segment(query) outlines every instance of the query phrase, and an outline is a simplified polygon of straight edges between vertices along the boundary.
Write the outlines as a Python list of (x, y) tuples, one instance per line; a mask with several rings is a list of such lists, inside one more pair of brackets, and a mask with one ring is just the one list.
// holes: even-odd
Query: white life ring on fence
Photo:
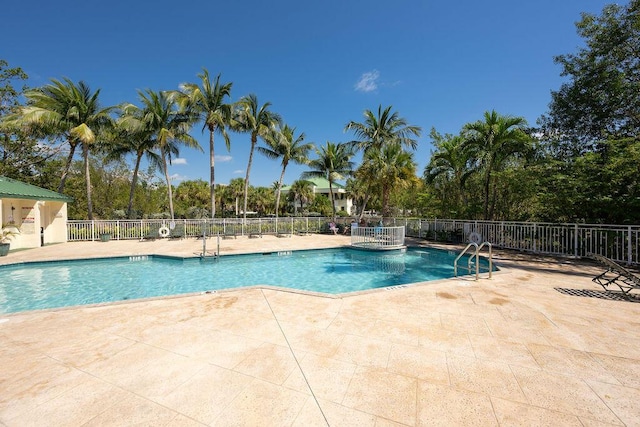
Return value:
[(160, 236), (164, 238), (169, 236), (170, 232), (169, 228), (165, 226), (163, 226), (159, 228), (158, 232)]
[(472, 243), (480, 244), (482, 240), (482, 236), (479, 233), (475, 232), (471, 232), (469, 235), (469, 241)]

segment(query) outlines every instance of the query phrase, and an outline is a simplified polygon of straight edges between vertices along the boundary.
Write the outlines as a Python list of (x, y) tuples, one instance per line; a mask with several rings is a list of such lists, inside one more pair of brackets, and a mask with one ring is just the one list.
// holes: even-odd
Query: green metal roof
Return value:
[(0, 198), (28, 199), (31, 200), (48, 200), (64, 202), (70, 202), (74, 200), (72, 198), (59, 193), (9, 178), (0, 176)]
[[(309, 178), (303, 180), (311, 182), (314, 187), (325, 189), (329, 189), (329, 182), (327, 179), (320, 177), (315, 177)], [(332, 186), (334, 190), (346, 188), (341, 183), (333, 182)], [(282, 189), (283, 190), (289, 191), (291, 186), (290, 185), (286, 186), (283, 186)]]

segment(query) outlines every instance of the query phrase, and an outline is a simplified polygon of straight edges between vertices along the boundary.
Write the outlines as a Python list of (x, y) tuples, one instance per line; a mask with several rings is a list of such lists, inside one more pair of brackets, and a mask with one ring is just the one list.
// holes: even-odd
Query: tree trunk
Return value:
[(62, 193), (65, 185), (68, 174), (73, 158), (77, 144), (78, 143), (73, 143), (69, 140), (70, 149), (69, 154), (65, 163), (65, 164), (58, 189), (58, 193)]
[(367, 193), (365, 196), (359, 216), (358, 221), (359, 222), (361, 222), (364, 216), (365, 209), (367, 204), (370, 197), (371, 196)]
[(389, 189), (385, 186), (383, 186), (382, 191), (382, 216), (385, 217), (390, 217), (389, 201), (390, 193)]
[(275, 213), (277, 219), (279, 215), (279, 205), (280, 201), (282, 184), (284, 177), (287, 164), (285, 164), (287, 163), (283, 164), (283, 167), (278, 185), (277, 194), (276, 196)]
[(210, 150), (210, 186), (211, 208), (211, 219), (215, 218), (216, 211), (215, 188), (215, 165), (214, 142), (214, 132), (215, 128), (209, 128), (210, 136), (209, 140)]
[(489, 220), (493, 220), (495, 212), (495, 207), (497, 195), (497, 184), (496, 180), (494, 180), (490, 197), (491, 201), (489, 211)]
[(136, 161), (133, 174), (127, 211), (127, 218), (133, 219), (132, 211), (135, 188), (137, 184), (138, 174), (140, 164), (143, 153), (138, 151)]
[[(488, 213), (489, 205), (490, 182), (491, 175), (490, 174), (490, 169), (486, 169), (488, 170), (485, 172), (484, 187), (484, 194), (483, 209), (484, 219), (488, 221), (489, 211)], [(487, 164), (487, 168), (491, 167)]]
[(172, 189), (171, 184), (170, 177), (168, 173), (168, 168), (165, 154), (163, 154), (162, 157), (163, 167), (168, 188), (169, 207), (171, 220), (174, 220), (174, 213), (172, 197)]
[(83, 142), (82, 147), (84, 161), (84, 165), (86, 181), (87, 202), (88, 214), (88, 219), (93, 220), (92, 194), (91, 187), (90, 175), (89, 158), (89, 148), (87, 144)]
[(248, 164), (247, 168), (244, 189), (244, 200), (243, 219), (243, 223), (246, 222), (246, 218), (248, 198), (248, 188), (249, 184), (250, 168), (251, 168), (254, 149), (257, 142), (257, 135), (252, 134), (251, 139), (251, 146), (249, 156)]
[(332, 187), (332, 182), (333, 181), (329, 180), (330, 190), (330, 196), (333, 214), (333, 222), (337, 221), (336, 220), (336, 210), (334, 197)]

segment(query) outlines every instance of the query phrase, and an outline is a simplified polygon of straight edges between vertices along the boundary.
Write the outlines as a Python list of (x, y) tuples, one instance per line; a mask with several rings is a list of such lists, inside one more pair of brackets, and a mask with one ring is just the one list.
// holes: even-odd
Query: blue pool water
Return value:
[[(374, 252), (343, 248), (259, 254), (224, 256), (216, 260), (193, 258), (188, 259), (154, 256), (108, 258), (93, 260), (42, 262), (0, 267), (0, 313), (14, 312), (199, 292), (255, 285), (271, 285), (325, 293), (336, 294), (453, 277), (453, 262), (458, 253), (436, 249), (410, 248), (405, 251)], [(463, 259), (458, 263), (467, 267), (467, 260)], [(486, 272), (489, 266), (483, 265)]]

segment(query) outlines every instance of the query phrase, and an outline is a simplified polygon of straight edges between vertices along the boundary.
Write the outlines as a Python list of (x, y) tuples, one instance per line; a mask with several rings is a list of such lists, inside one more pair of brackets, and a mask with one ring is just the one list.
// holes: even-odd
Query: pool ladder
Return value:
[(479, 245), (474, 242), (469, 243), (461, 253), (457, 257), (454, 262), (454, 276), (458, 277), (457, 276), (458, 262), (464, 254), (468, 252), (471, 247), (475, 248), (475, 250), (469, 257), (467, 267), (466, 267), (469, 272), (471, 272), (472, 268), (471, 264), (474, 257), (475, 257), (475, 280), (478, 280), (479, 276), (479, 254), (483, 247), (487, 246), (489, 251), (489, 278), (493, 277), (492, 276), (492, 244), (488, 240)]
[(207, 238), (206, 231), (204, 224), (203, 223), (202, 232), (202, 239), (203, 243), (202, 252), (198, 255), (200, 255), (201, 260), (209, 260), (207, 259), (217, 260), (219, 256), (220, 252), (220, 234), (217, 235), (217, 251), (212, 254), (207, 250), (207, 246), (206, 239)]

